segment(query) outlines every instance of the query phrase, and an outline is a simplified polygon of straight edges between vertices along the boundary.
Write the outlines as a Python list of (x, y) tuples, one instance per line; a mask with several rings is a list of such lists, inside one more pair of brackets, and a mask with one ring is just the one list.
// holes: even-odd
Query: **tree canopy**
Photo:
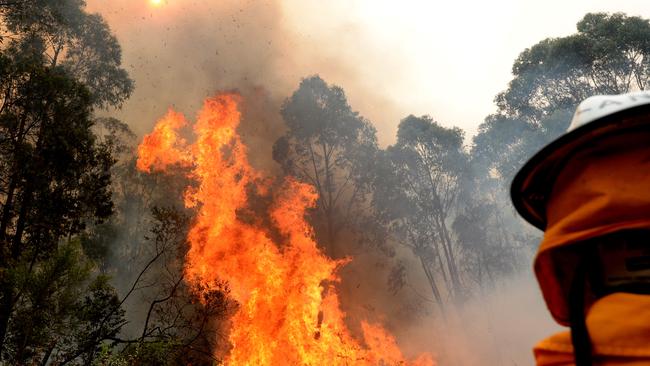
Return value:
[(522, 164), (539, 148), (564, 132), (577, 105), (589, 96), (597, 94), (616, 94), (645, 89), (650, 79), (650, 23), (647, 19), (623, 14), (588, 13), (577, 24), (577, 32), (570, 36), (545, 39), (523, 51), (515, 61), (512, 68), (513, 78), (506, 89), (495, 98), (499, 112), (488, 117), (479, 128), (479, 134), (475, 137), (473, 154), (483, 167), (494, 168), (507, 181)]
[(105, 21), (100, 15), (86, 12), (84, 0), (26, 0), (0, 4), (0, 21), (5, 29), (0, 35), (5, 53), (13, 55), (16, 59), (25, 58), (30, 59), (39, 58), (43, 66), (50, 67), (61, 66), (67, 73), (85, 86), (89, 91), (93, 105), (101, 107), (119, 107), (130, 95), (134, 87), (133, 82), (121, 65), (121, 47)]
[(22, 1), (0, 5), (0, 21), (3, 29), (0, 55), (0, 362), (16, 364), (87, 362), (103, 341), (117, 334), (124, 322), (116, 291), (104, 276), (93, 270), (93, 263), (84, 253), (79, 236), (89, 228), (108, 219), (113, 212), (111, 185), (111, 169), (115, 162), (112, 142), (98, 140), (94, 132), (95, 108), (120, 105), (132, 91), (132, 82), (122, 68), (119, 44), (101, 17), (86, 13), (83, 1)]

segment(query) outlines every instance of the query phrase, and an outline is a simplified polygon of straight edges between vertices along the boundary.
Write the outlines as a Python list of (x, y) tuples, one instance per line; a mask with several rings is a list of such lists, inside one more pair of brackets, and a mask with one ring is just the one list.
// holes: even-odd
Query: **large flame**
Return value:
[[(191, 145), (179, 137), (178, 130), (187, 124), (183, 116), (171, 110), (157, 124), (153, 132), (145, 137), (138, 149), (137, 167), (144, 171), (161, 171), (176, 163), (190, 168), (198, 186), (186, 189), (185, 202), (188, 207), (197, 207), (197, 216), (188, 237), (190, 245), (185, 268), (188, 280), (199, 288), (207, 288), (218, 280), (228, 280), (232, 296), (240, 305), (234, 317), (229, 339), (232, 347), (226, 358), (227, 365), (434, 365), (431, 355), (425, 354), (410, 362), (406, 360), (392, 336), (380, 326), (362, 322), (363, 342), (353, 338), (344, 322), (345, 314), (340, 310), (338, 296), (332, 285), (338, 280), (336, 269), (344, 263), (327, 258), (317, 247), (312, 228), (305, 220), (305, 211), (315, 205), (317, 195), (312, 187), (289, 178), (276, 186), (252, 169), (247, 160), (247, 151), (236, 131), (240, 120), (238, 108), (239, 95), (222, 94), (206, 100), (194, 126), (197, 141)], [(240, 212), (248, 208), (251, 188), (272, 199), (265, 220), (243, 220)]]

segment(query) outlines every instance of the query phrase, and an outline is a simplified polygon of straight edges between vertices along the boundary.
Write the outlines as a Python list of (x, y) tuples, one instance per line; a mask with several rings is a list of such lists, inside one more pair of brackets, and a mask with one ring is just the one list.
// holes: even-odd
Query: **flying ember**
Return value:
[[(406, 360), (393, 337), (380, 325), (362, 322), (363, 339), (354, 339), (346, 325), (334, 284), (338, 281), (337, 268), (346, 263), (327, 258), (316, 245), (312, 228), (305, 219), (305, 212), (316, 204), (317, 195), (313, 187), (291, 178), (276, 183), (250, 167), (247, 158), (247, 149), (237, 133), (240, 117), (238, 107), (240, 96), (232, 94), (221, 94), (206, 100), (193, 128), (197, 140), (191, 144), (181, 138), (178, 131), (188, 124), (183, 116), (171, 110), (157, 124), (152, 133), (146, 136), (138, 149), (138, 169), (149, 172), (164, 171), (175, 164), (191, 169), (190, 177), (197, 183), (185, 191), (185, 205), (196, 208), (196, 216), (188, 237), (190, 247), (185, 264), (186, 279), (198, 289), (207, 289), (218, 281), (228, 281), (233, 298), (240, 304), (233, 318), (229, 338), (231, 348), (224, 361), (230, 365), (435, 365), (431, 355), (423, 354), (412, 360)], [(253, 194), (267, 198), (270, 203), (257, 219), (242, 218), (242, 212), (250, 209), (250, 201)]]

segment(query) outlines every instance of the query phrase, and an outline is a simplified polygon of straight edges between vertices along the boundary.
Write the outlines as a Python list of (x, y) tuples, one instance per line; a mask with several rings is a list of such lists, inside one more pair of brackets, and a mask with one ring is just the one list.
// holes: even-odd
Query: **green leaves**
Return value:
[(94, 353), (103, 339), (114, 336), (124, 323), (123, 310), (119, 309), (119, 301), (117, 295), (105, 276), (93, 276), (93, 266), (84, 256), (79, 241), (62, 242), (54, 252), (46, 259), (36, 264), (25, 261), (18, 264), (14, 269), (15, 287), (20, 295), (15, 306), (15, 314), (11, 317), (9, 340), (5, 355), (13, 355), (8, 359), (18, 363), (50, 357), (51, 361), (61, 362), (68, 359), (73, 359)]
[(94, 107), (119, 107), (130, 96), (134, 86), (126, 71), (121, 68), (121, 49), (117, 40), (102, 17), (96, 14), (88, 14), (85, 10), (85, 2), (80, 0), (31, 0), (18, 2), (0, 8), (0, 18), (11, 36), (7, 49), (19, 59), (27, 59), (36, 60), (48, 67), (62, 66), (69, 75), (85, 85), (89, 89)]

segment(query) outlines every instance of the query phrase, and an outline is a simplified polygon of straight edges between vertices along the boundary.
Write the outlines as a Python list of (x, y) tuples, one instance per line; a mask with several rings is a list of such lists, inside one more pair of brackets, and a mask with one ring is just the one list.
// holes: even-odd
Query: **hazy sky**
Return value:
[[(282, 99), (296, 88), (300, 78), (317, 73), (329, 82), (342, 86), (346, 91), (352, 106), (377, 125), (382, 145), (392, 142), (400, 119), (409, 114), (428, 114), (444, 125), (459, 125), (471, 136), (486, 115), (494, 111), (493, 97), (507, 86), (513, 61), (522, 50), (547, 37), (564, 36), (575, 32), (575, 25), (585, 13), (594, 11), (621, 12), (650, 18), (650, 8), (646, 0), (572, 0), (518, 1), (514, 0), (470, 1), (290, 0), (277, 1), (191, 0), (161, 0), (160, 6), (154, 6), (151, 0), (89, 0), (89, 9), (104, 14), (123, 45), (125, 62), (140, 88), (122, 113), (140, 134), (153, 124), (153, 117), (162, 114), (167, 104), (174, 103), (174, 93), (187, 88), (182, 81), (151, 81), (163, 77), (153, 71), (162, 69), (154, 62), (166, 62), (164, 72), (183, 74), (192, 66), (190, 81), (208, 94), (221, 87), (238, 88), (237, 81), (230, 74), (240, 73), (240, 79), (270, 90)], [(182, 62), (169, 61), (171, 56), (182, 57)], [(201, 76), (201, 70), (209, 69), (211, 64), (215, 68)], [(264, 59), (269, 60), (262, 65), (251, 64)], [(215, 74), (218, 67), (224, 74)], [(174, 33), (183, 32), (184, 38)], [(137, 63), (144, 58), (149, 61)]]
[[(312, 39), (333, 54), (354, 55), (357, 60), (371, 60), (367, 67), (359, 65), (359, 82), (366, 84), (369, 89), (380, 90), (398, 105), (402, 113), (430, 114), (442, 123), (458, 125), (471, 134), (486, 115), (494, 111), (493, 98), (500, 91), (504, 89), (511, 77), (511, 65), (520, 52), (544, 38), (564, 36), (575, 32), (575, 24), (588, 12), (603, 11), (650, 17), (650, 3), (640, 0), (556, 0), (534, 1), (506, 0), (478, 1), (421, 1), (414, 0), (392, 1), (370, 0), (346, 1), (320, 1), (286, 0), (284, 9), (294, 29)], [(346, 29), (356, 29), (355, 38), (351, 40), (345, 36)], [(324, 7), (318, 3), (328, 3)]]

